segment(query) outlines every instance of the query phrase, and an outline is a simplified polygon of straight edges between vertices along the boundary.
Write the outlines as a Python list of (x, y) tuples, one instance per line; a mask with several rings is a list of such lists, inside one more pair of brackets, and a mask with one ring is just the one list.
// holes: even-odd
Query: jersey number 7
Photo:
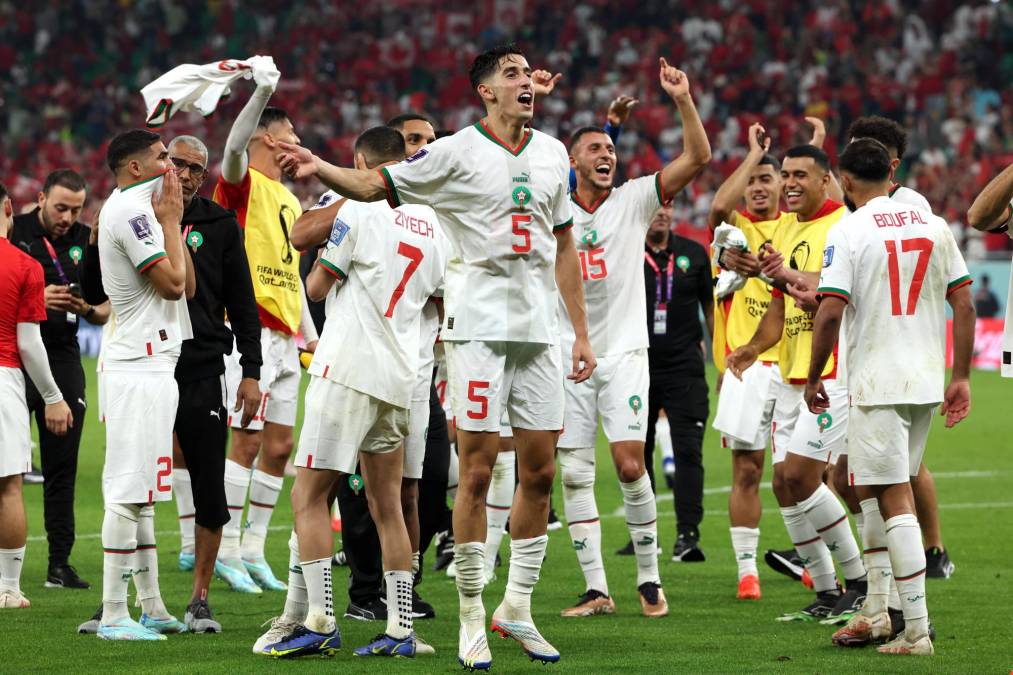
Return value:
[(403, 295), (406, 286), (409, 280), (418, 268), (424, 258), (424, 254), (422, 250), (404, 242), (399, 242), (398, 247), (398, 254), (409, 259), (409, 261), (405, 271), (399, 283), (393, 292), (384, 316), (387, 318), (391, 318), (396, 305)]
[[(901, 252), (905, 253), (918, 251), (918, 257), (908, 294), (906, 307), (903, 315), (914, 315), (934, 243), (929, 238), (912, 238), (900, 240)], [(888, 253), (888, 270), (890, 286), (892, 315), (897, 316), (902, 315), (900, 297), (900, 281), (899, 258), (896, 241), (885, 241), (885, 245)]]

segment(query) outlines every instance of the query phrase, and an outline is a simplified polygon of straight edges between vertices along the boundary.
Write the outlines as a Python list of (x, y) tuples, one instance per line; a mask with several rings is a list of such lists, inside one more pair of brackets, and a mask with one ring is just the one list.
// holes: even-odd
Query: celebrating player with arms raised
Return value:
[(298, 146), (284, 145), (283, 165), (295, 176), (315, 175), (340, 194), (359, 201), (422, 202), (433, 206), (455, 249), (447, 270), (443, 340), (447, 346), (451, 396), (458, 427), (461, 480), (454, 509), (455, 553), (461, 616), (459, 658), (466, 667), (490, 668), (491, 657), (484, 633), (485, 612), (481, 597), (484, 580), (485, 501), (491, 470), (498, 452), (500, 411), (506, 407), (515, 433), (520, 482), (512, 513), (510, 570), (506, 596), (493, 615), (493, 629), (520, 641), (532, 659), (558, 661), (559, 653), (537, 632), (530, 613), (530, 596), (538, 578), (547, 543), (546, 529), (556, 435), (563, 425), (563, 376), (558, 347), (557, 296), (562, 295), (575, 332), (571, 379), (585, 381), (596, 367), (588, 337), (578, 258), (571, 233), (572, 219), (567, 192), (568, 166), (566, 149), (557, 141), (526, 126), (534, 114), (531, 70), (523, 54), (511, 46), (479, 54), (471, 68), (470, 81), (487, 108), (487, 116), (475, 125), (433, 143), (404, 162), (376, 172), (341, 169), (325, 163)]
[[(603, 128), (587, 127), (577, 130), (571, 139), (570, 156), (576, 175), (576, 190), (572, 195), (591, 340), (599, 365), (592, 377), (584, 383), (566, 383), (565, 430), (558, 443), (566, 517), (587, 586), (577, 605), (562, 612), (563, 617), (614, 613), (615, 604), (609, 595), (601, 552), (601, 529), (594, 495), (596, 439), (600, 414), (623, 493), (626, 517), (638, 564), (637, 584), (645, 616), (665, 616), (668, 611), (657, 565), (657, 514), (654, 496), (643, 460), (649, 383), (647, 355), (648, 338), (643, 267), (643, 240), (654, 211), (686, 186), (710, 160), (710, 146), (692, 100), (686, 75), (661, 58), (659, 78), (662, 87), (677, 105), (684, 125), (685, 151), (658, 173), (633, 180), (613, 190), (617, 160), (614, 144)], [(563, 302), (559, 309), (564, 338), (560, 344), (564, 354), (573, 338)]]

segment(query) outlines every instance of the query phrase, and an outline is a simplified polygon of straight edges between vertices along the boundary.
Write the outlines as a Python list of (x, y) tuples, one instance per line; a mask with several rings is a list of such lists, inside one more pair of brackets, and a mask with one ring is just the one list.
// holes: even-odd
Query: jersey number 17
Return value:
[(893, 316), (914, 315), (934, 244), (932, 240), (927, 238), (912, 238), (899, 241), (901, 253), (917, 252), (918, 256), (907, 298), (905, 312), (901, 312), (899, 256), (896, 241), (884, 241), (888, 254), (888, 269), (891, 299), (891, 311)]

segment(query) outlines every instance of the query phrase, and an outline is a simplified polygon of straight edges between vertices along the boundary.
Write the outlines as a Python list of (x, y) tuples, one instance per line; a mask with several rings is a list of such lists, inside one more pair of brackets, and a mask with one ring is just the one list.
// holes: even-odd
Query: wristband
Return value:
[(86, 313), (82, 314), (83, 318), (87, 319), (91, 317), (95, 312), (95, 306), (93, 305), (89, 305), (89, 308)]

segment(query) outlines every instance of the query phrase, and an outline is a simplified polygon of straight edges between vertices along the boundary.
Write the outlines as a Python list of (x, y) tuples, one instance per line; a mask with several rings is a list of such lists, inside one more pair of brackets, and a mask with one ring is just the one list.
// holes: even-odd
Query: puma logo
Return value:
[(212, 417), (213, 416), (220, 421), (220, 412), (217, 410), (210, 410), (209, 413)]

